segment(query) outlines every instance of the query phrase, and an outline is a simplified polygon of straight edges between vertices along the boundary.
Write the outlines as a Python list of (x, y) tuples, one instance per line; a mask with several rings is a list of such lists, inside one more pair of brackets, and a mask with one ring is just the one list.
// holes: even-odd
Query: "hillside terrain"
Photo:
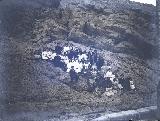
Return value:
[[(100, 0), (98, 3), (93, 0), (87, 1), (65, 0), (55, 0), (52, 5), (49, 0), (43, 3), (41, 0), (33, 0), (22, 4), (21, 2), (7, 2), (1, 1), (0, 9), (0, 19), (2, 24), (0, 24), (1, 44), (1, 54), (0, 59), (1, 63), (1, 67), (3, 91), (1, 102), (6, 104), (4, 108), (8, 114), (15, 112), (26, 111), (53, 111), (52, 117), (56, 119), (65, 118), (60, 116), (63, 115), (73, 117), (78, 115), (86, 117), (90, 119), (97, 117), (106, 112), (115, 112), (125, 110), (135, 109), (148, 106), (155, 105), (156, 97), (155, 98), (156, 93), (157, 77), (159, 73), (156, 65), (158, 61), (157, 54), (156, 34), (155, 11), (155, 7), (151, 5), (146, 5), (132, 2), (125, 0), (122, 1), (118, 0), (113, 1), (109, 0)], [(100, 56), (102, 56), (105, 61), (104, 67), (101, 71), (105, 71), (108, 65), (112, 67), (112, 71), (118, 75), (118, 77), (123, 74), (126, 78), (131, 77), (135, 85), (136, 89), (135, 91), (129, 91), (125, 92), (119, 91), (113, 96), (106, 96), (104, 92), (100, 97), (95, 94), (87, 90), (87, 78), (81, 76), (77, 84), (73, 86), (70, 83), (70, 77), (68, 73), (59, 68), (54, 66), (52, 62), (40, 59), (36, 59), (35, 55), (40, 54), (47, 48), (51, 49), (55, 48), (57, 42), (63, 45), (66, 43), (72, 44), (83, 50), (88, 50), (91, 48), (96, 49)], [(32, 2), (36, 2), (34, 7)]]

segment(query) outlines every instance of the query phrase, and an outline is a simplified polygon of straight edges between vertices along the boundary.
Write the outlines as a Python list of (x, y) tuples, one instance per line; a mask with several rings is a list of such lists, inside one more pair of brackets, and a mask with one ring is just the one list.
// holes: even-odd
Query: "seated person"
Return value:
[(112, 82), (109, 77), (107, 77), (105, 82), (104, 85), (106, 85), (106, 88), (112, 88)]
[(70, 51), (70, 48), (68, 43), (66, 43), (63, 48), (63, 53), (68, 53), (66, 52)]
[(49, 57), (50, 57), (50, 60), (54, 60), (54, 58), (58, 55), (56, 53), (52, 53)]
[(101, 94), (105, 92), (107, 89), (112, 88), (112, 83), (109, 78), (105, 79), (103, 76), (98, 73), (96, 79), (95, 78), (96, 84), (95, 85), (95, 89), (98, 88), (101, 92)]
[(71, 72), (70, 71), (73, 65), (74, 68), (74, 64), (71, 59), (70, 61), (69, 59), (69, 63), (67, 63), (67, 72)]
[(87, 54), (84, 52), (81, 54), (79, 54), (79, 58), (78, 56), (79, 61), (85, 60), (85, 62), (88, 58)]
[(57, 67), (61, 67), (61, 58), (58, 54), (56, 57), (55, 55), (53, 62), (56, 68)]
[(62, 61), (66, 64), (70, 63), (69, 62), (69, 60), (67, 56), (61, 56)]
[(130, 88), (133, 90), (135, 90), (135, 86), (133, 80), (130, 80)]
[(122, 89), (123, 88), (121, 84), (120, 85), (119, 81), (117, 77), (115, 79), (114, 77), (112, 84), (113, 84), (115, 89)]
[(86, 70), (87, 69), (89, 68), (89, 63), (87, 61), (83, 61), (82, 63)]
[(48, 48), (47, 50), (42, 52), (42, 56), (41, 54), (43, 60), (47, 60), (51, 58), (52, 54), (52, 53)]
[(41, 56), (42, 56), (43, 61), (44, 60), (48, 60), (49, 59), (48, 56), (48, 52), (47, 51), (43, 51)]
[(109, 68), (104, 76), (106, 78), (110, 78), (110, 79), (113, 83), (113, 79), (115, 78), (115, 75), (112, 73), (111, 68), (110, 66)]
[(95, 65), (94, 64), (91, 68), (91, 72), (94, 77), (98, 76), (97, 75), (97, 69)]
[(87, 72), (87, 70), (85, 66), (83, 64), (82, 67), (81, 74), (86, 74)]
[(106, 82), (105, 77), (104, 79), (102, 75), (98, 73), (96, 79), (95, 78), (96, 86), (96, 87), (100, 88), (104, 88), (105, 90), (106, 86)]
[(77, 49), (73, 51), (73, 57), (74, 59), (78, 59), (78, 55), (79, 55), (78, 49)]
[(72, 48), (67, 55), (70, 61), (71, 60), (74, 58), (74, 50)]
[(123, 74), (119, 80), (119, 82), (122, 86), (123, 88), (123, 91), (130, 91), (131, 90), (130, 83), (130, 78), (126, 78), (125, 80), (124, 76)]
[(95, 70), (97, 70), (97, 66), (94, 64), (93, 66), (92, 64), (92, 69)]
[(79, 63), (78, 60), (75, 60), (73, 63), (75, 71), (77, 72), (75, 73), (80, 73), (81, 72), (83, 67), (82, 63)]

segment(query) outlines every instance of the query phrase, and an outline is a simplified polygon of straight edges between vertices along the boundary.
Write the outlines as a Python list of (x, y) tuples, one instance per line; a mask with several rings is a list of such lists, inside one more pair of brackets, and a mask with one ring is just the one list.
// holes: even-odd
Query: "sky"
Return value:
[(156, 0), (131, 0), (129, 1), (134, 1), (143, 3), (152, 4), (156, 6)]

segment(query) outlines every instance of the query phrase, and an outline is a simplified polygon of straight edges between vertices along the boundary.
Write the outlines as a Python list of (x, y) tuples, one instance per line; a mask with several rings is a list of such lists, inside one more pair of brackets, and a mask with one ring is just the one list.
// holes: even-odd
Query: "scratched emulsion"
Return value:
[[(32, 119), (36, 111), (44, 111), (43, 115), (40, 116), (38, 120), (43, 120), (44, 114), (61, 121), (77, 116), (85, 117), (89, 120), (97, 117), (106, 112), (114, 112), (140, 108), (148, 106), (156, 105), (156, 91), (158, 71), (157, 63), (158, 61), (156, 35), (156, 7), (151, 5), (137, 3), (124, 0), (91, 0), (87, 1), (79, 0), (48, 0), (44, 1), (40, 0), (2, 0), (0, 3), (0, 56), (0, 77), (1, 81), (0, 92), (0, 99), (3, 118), (10, 121), (12, 119), (16, 121), (21, 119), (15, 117), (25, 111), (30, 113)], [(51, 114), (47, 112), (52, 112)]]

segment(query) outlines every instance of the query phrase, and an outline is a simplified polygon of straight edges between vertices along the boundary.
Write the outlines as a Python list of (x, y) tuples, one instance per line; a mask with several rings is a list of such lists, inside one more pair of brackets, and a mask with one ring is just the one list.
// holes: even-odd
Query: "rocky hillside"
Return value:
[[(12, 111), (25, 110), (54, 110), (60, 107), (55, 116), (64, 112), (68, 114), (73, 113), (77, 113), (84, 115), (88, 113), (114, 111), (134, 109), (155, 104), (156, 84), (156, 78), (159, 72), (157, 71), (156, 64), (157, 60), (156, 49), (156, 42), (155, 7), (150, 5), (145, 5), (124, 0), (123, 1), (117, 0), (113, 1), (109, 0), (101, 0), (97, 2), (94, 0), (84, 1), (68, 0), (54, 1), (55, 3), (50, 4), (51, 1), (45, 2), (44, 3), (40, 0), (36, 0), (32, 1), (28, 1), (24, 3), (11, 1), (9, 2), (1, 1), (0, 9), (1, 29), (1, 38), (2, 44), (1, 59), (0, 59), (2, 67), (4, 91), (2, 102), (7, 102), (7, 108)], [(81, 77), (78, 84), (74, 87), (69, 84), (70, 79), (69, 74), (54, 66), (51, 62), (35, 59), (34, 55), (44, 50), (44, 48), (54, 48), (56, 42), (60, 42), (62, 44), (69, 42), (83, 50), (87, 50), (91, 47), (97, 50), (100, 55), (105, 59), (105, 65), (109, 64), (112, 68), (113, 72), (117, 73), (120, 78), (121, 73), (127, 77), (131, 77), (134, 82), (137, 90), (133, 92), (119, 92), (115, 95), (111, 97), (106, 96), (105, 94), (98, 97), (93, 93), (88, 92), (86, 89), (86, 81), (85, 77)]]

